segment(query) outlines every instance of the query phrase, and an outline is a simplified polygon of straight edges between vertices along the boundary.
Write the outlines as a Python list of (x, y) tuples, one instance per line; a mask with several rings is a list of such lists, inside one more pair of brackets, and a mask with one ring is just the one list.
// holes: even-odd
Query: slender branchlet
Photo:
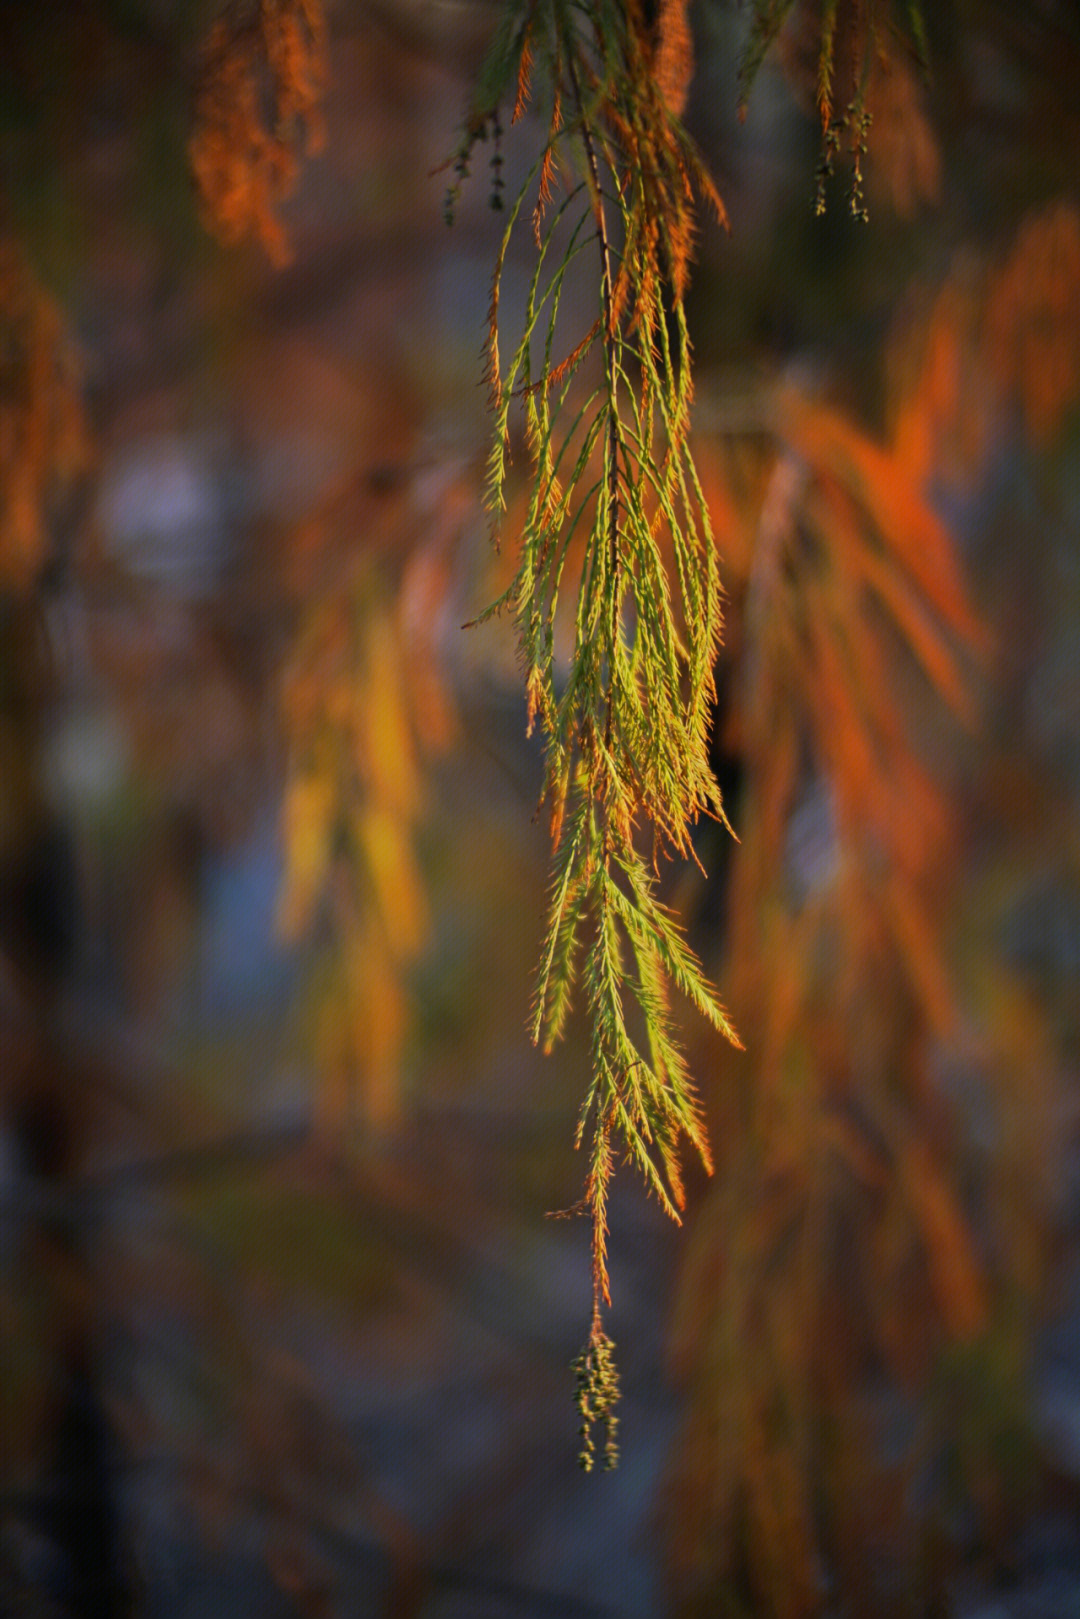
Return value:
[[(707, 759), (713, 671), (721, 634), (721, 593), (709, 520), (689, 445), (691, 365), (683, 302), (693, 247), (695, 191), (723, 218), (721, 202), (652, 67), (665, 44), (643, 6), (618, 0), (516, 0), (502, 13), (458, 155), (459, 177), (474, 143), (512, 98), (516, 120), (532, 98), (547, 128), (542, 152), (508, 212), (493, 281), (488, 364), (494, 431), (486, 494), (496, 516), (505, 510), (510, 437), (523, 428), (533, 475), (514, 582), (484, 618), (506, 606), (517, 618), (531, 720), (543, 730), (554, 869), (550, 907), (531, 1021), (532, 1038), (549, 1050), (562, 1034), (580, 981), (591, 1032), (591, 1072), (576, 1134), (590, 1161), (580, 1210), (592, 1219), (593, 1305), (589, 1336), (576, 1365), (584, 1468), (593, 1466), (592, 1425), (606, 1427), (606, 1465), (614, 1465), (618, 1377), (602, 1314), (610, 1299), (607, 1251), (609, 1189), (620, 1147), (676, 1221), (684, 1201), (678, 1151), (684, 1136), (710, 1168), (706, 1129), (670, 1006), (672, 986), (737, 1045), (737, 1037), (674, 917), (657, 897), (657, 851), (692, 855), (691, 827), (701, 813), (723, 819), (720, 795)], [(500, 288), (512, 237), (531, 218), (536, 257), (520, 331), (509, 362), (500, 353)], [(562, 292), (591, 254), (598, 287), (595, 316), (583, 336), (567, 338)], [(686, 54), (685, 5), (668, 5), (663, 14)]]

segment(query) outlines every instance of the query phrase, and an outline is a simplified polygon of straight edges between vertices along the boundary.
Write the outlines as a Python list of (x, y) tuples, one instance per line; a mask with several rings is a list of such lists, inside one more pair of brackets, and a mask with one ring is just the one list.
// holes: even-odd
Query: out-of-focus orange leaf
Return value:
[(89, 465), (89, 448), (73, 357), (57, 306), (38, 283), (16, 243), (0, 239), (0, 588), (21, 593), (33, 583), (49, 551), (51, 503)]
[(437, 753), (446, 751), (459, 736), (457, 716), (438, 657), (441, 621), (453, 596), (454, 575), (448, 546), (427, 544), (417, 548), (406, 567), (402, 584), (399, 619), (401, 642), (408, 650), (408, 676), (413, 694), (412, 706), (418, 737), (424, 749)]
[(658, 87), (671, 112), (677, 117), (683, 113), (694, 68), (693, 40), (688, 17), (688, 0), (659, 0), (651, 8), (653, 15), (652, 73)]
[(843, 666), (840, 649), (828, 623), (814, 614), (812, 598), (807, 621), (815, 687), (809, 716), (824, 769), (835, 790), (841, 815), (848, 832), (857, 838), (862, 827), (881, 821), (882, 792), (881, 763), (875, 756), (870, 737), (860, 719), (849, 673)]
[[(388, 1125), (401, 1106), (401, 1062), (413, 1010), (407, 976), (428, 941), (430, 922), (425, 883), (416, 851), (416, 837), (427, 807), (422, 755), (454, 734), (454, 714), (437, 659), (437, 633), (410, 638), (412, 615), (423, 606), (437, 615), (439, 588), (450, 588), (440, 559), (453, 539), (448, 531), (424, 564), (403, 572), (414, 598), (406, 608), (384, 569), (365, 558), (339, 570), (307, 614), (283, 688), (283, 705), (295, 763), (285, 797), (286, 870), (279, 910), (282, 926), (295, 941), (308, 930), (321, 899), (334, 937), (312, 977), (321, 1066), (318, 1101), (319, 1119), (331, 1130), (361, 1116)], [(434, 691), (442, 704), (442, 720), (419, 716), (416, 708)], [(427, 661), (427, 675), (419, 679), (414, 664)]]
[(191, 166), (208, 222), (228, 244), (256, 236), (274, 264), (287, 264), (292, 254), (277, 210), (295, 188), (301, 150), (317, 151), (325, 140), (319, 104), (325, 73), (325, 26), (321, 0), (261, 0), (257, 5), (234, 0), (227, 13), (215, 23), (206, 42), (196, 110), (196, 126), (189, 146)]
[(400, 964), (413, 960), (423, 947), (428, 934), (428, 912), (423, 885), (417, 866), (406, 823), (390, 810), (373, 805), (359, 811), (357, 831), (373, 886), (380, 917), (392, 957)]
[(985, 1280), (975, 1252), (970, 1226), (942, 1167), (935, 1161), (925, 1140), (913, 1135), (904, 1142), (898, 1159), (903, 1188), (917, 1219), (924, 1244), (927, 1267), (937, 1303), (952, 1337), (965, 1343), (977, 1337), (986, 1327), (989, 1311)]
[(414, 818), (419, 806), (421, 794), (413, 732), (406, 707), (407, 685), (402, 649), (389, 613), (375, 612), (367, 624), (355, 697), (354, 727), (359, 752), (358, 769), (366, 791), (376, 803), (404, 819)]
[(362, 1121), (382, 1127), (392, 1125), (400, 1116), (402, 1101), (400, 1063), (410, 1010), (399, 970), (370, 919), (361, 917), (347, 936), (341, 938), (318, 1013), (317, 1055), (319, 1062), (316, 1108), (316, 1124), (327, 1140), (338, 1140)]
[[(970, 685), (953, 647), (933, 617), (923, 591), (911, 581), (887, 554), (868, 545), (857, 531), (837, 522), (828, 525), (828, 532), (839, 542), (846, 536), (852, 540), (850, 547), (843, 550), (839, 560), (875, 592), (928, 677), (954, 713), (973, 724), (974, 714)], [(963, 627), (971, 631), (977, 645), (985, 644), (985, 630), (972, 619)]]
[(864, 571), (873, 565), (873, 587), (886, 596), (890, 610), (904, 614), (900, 629), (914, 634), (913, 648), (932, 677), (944, 680), (943, 695), (955, 694), (952, 672), (942, 666), (940, 649), (935, 646), (914, 610), (909, 587), (916, 586), (926, 607), (934, 609), (944, 625), (972, 651), (987, 648), (987, 629), (971, 606), (958, 568), (952, 536), (894, 453), (875, 443), (835, 409), (784, 390), (777, 401), (780, 432), (815, 468), (836, 479), (859, 501), (875, 533), (884, 544), (893, 570), (899, 563), (910, 577), (908, 593), (900, 591), (888, 563), (865, 547), (859, 565)]
[(910, 64), (896, 53), (887, 58), (877, 53), (867, 92), (867, 104), (873, 120), (870, 142), (869, 180), (872, 191), (886, 193), (896, 213), (903, 219), (911, 219), (922, 205), (939, 201), (941, 181), (941, 156), (938, 140), (926, 112), (924, 88)]
[(934, 925), (924, 901), (902, 874), (889, 874), (884, 884), (887, 906), (906, 968), (919, 993), (923, 1009), (935, 1031), (944, 1038), (952, 1037), (957, 1027), (957, 1011), (953, 978), (944, 957), (940, 932)]
[(920, 300), (917, 320), (898, 320), (890, 357), (892, 412), (892, 443), (895, 455), (915, 488), (926, 489), (933, 478), (968, 480), (980, 466), (992, 439), (1000, 406), (980, 336), (982, 305), (975, 263), (965, 255), (932, 301), (928, 317)]
[(804, 1477), (792, 1445), (769, 1431), (776, 1423), (761, 1409), (760, 1397), (750, 1418), (751, 1441), (747, 1454), (748, 1532), (754, 1552), (757, 1593), (763, 1610), (781, 1619), (809, 1619), (820, 1607), (813, 1529)]
[(889, 1166), (885, 1156), (878, 1145), (870, 1139), (853, 1118), (833, 1108), (823, 1114), (817, 1124), (821, 1143), (832, 1149), (859, 1181), (868, 1188), (881, 1191), (888, 1182)]
[(293, 777), (286, 786), (283, 813), (283, 832), (285, 851), (285, 876), (278, 904), (278, 925), (284, 939), (295, 941), (309, 926), (327, 875), (332, 848), (333, 824), (339, 811), (337, 782), (330, 770), (318, 771), (310, 769)]
[(1060, 201), (1026, 219), (1001, 270), (990, 279), (985, 328), (987, 351), (1001, 383), (1020, 398), (1030, 433), (1036, 442), (1048, 442), (1080, 386), (1080, 212), (1073, 202)]
[(1031, 441), (1038, 447), (1049, 444), (1080, 392), (1080, 212), (1073, 201), (1063, 199), (1032, 213), (1021, 226), (1009, 251), (994, 265), (967, 252), (961, 255), (925, 314), (899, 321), (892, 347), (893, 449), (914, 487), (925, 487), (933, 477), (958, 485), (980, 472), (1008, 433), (1010, 411), (1018, 404)]

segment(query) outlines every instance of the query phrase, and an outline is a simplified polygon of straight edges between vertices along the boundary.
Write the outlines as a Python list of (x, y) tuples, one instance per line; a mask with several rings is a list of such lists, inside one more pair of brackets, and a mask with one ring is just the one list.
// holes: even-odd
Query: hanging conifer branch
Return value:
[[(864, 222), (869, 218), (864, 195), (864, 171), (873, 119), (870, 104), (875, 73), (890, 70), (894, 62), (910, 57), (925, 79), (929, 72), (926, 34), (921, 0), (753, 0), (750, 25), (739, 68), (739, 117), (745, 119), (750, 92), (765, 60), (785, 29), (803, 38), (805, 48), (813, 47), (813, 99), (821, 126), (822, 144), (816, 171), (815, 213), (825, 213), (827, 191), (839, 161), (846, 155), (852, 171), (847, 203), (853, 217)], [(801, 63), (798, 47), (788, 55), (796, 82), (806, 75), (806, 63)], [(838, 83), (849, 99), (838, 107), (835, 100)]]
[[(691, 826), (701, 813), (725, 819), (707, 754), (714, 663), (721, 636), (721, 593), (709, 520), (688, 443), (691, 394), (690, 347), (683, 306), (694, 239), (695, 191), (724, 219), (723, 206), (663, 87), (680, 106), (686, 85), (651, 70), (670, 42), (687, 43), (685, 4), (663, 6), (657, 23), (637, 1), (605, 0), (585, 8), (562, 0), (522, 0), (506, 8), (484, 67), (454, 169), (460, 184), (475, 144), (497, 126), (498, 106), (511, 98), (516, 120), (530, 97), (546, 97), (547, 140), (511, 209), (493, 275), (488, 376), (495, 428), (486, 491), (494, 513), (504, 510), (512, 410), (521, 411), (533, 471), (516, 579), (484, 618), (504, 607), (515, 613), (526, 674), (530, 721), (543, 727), (555, 876), (531, 1023), (532, 1037), (549, 1051), (564, 1030), (579, 969), (591, 1028), (592, 1071), (576, 1134), (590, 1152), (583, 1204), (593, 1226), (593, 1306), (589, 1337), (576, 1365), (584, 1468), (593, 1466), (592, 1423), (606, 1423), (606, 1465), (614, 1465), (617, 1375), (601, 1312), (611, 1296), (607, 1262), (607, 1203), (618, 1141), (673, 1219), (684, 1203), (678, 1151), (685, 1136), (709, 1168), (709, 1150), (695, 1090), (675, 1030), (669, 995), (672, 984), (736, 1045), (738, 1039), (676, 921), (656, 897), (655, 865), (662, 848), (692, 856)], [(500, 355), (500, 292), (509, 243), (530, 206), (537, 255), (517, 345), (505, 366)], [(562, 297), (569, 269), (596, 252), (597, 314), (583, 337), (560, 354)], [(577, 574), (570, 660), (556, 655), (556, 615)], [(647, 826), (652, 832), (651, 862), (637, 845)], [(566, 188), (554, 207), (557, 176)]]

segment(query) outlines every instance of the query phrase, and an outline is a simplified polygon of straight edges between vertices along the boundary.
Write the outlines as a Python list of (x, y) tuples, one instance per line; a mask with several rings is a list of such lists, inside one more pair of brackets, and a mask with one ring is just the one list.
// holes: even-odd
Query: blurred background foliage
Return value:
[[(635, 1187), (616, 1184), (610, 1250), (625, 1393), (621, 1471), (579, 1478), (567, 1373), (590, 1288), (584, 1230), (542, 1217), (581, 1196), (571, 1137), (589, 1061), (581, 1028), (547, 1061), (523, 1035), (545, 904), (547, 833), (532, 821), (542, 778), (508, 626), (461, 630), (513, 577), (514, 505), (496, 552), (481, 502), (486, 426), (480, 350), (498, 231), (479, 172), (445, 231), (442, 177), (494, 13), (482, 0), (65, 3), (0, 14), (0, 1402), (0, 1610), (14, 1614), (259, 1613), (710, 1615), (1072, 1613), (1080, 1602), (1080, 1338), (1077, 1061), (1080, 1056), (1080, 411), (1080, 27), (1059, 0), (925, 7), (927, 77), (885, 7), (792, 5), (738, 120), (739, 65), (755, 9), (698, 0), (687, 121), (716, 175), (732, 230), (701, 232), (689, 308), (697, 362), (695, 444), (728, 592), (712, 755), (738, 841), (702, 825), (694, 866), (662, 874), (747, 1047), (736, 1055), (688, 1015), (684, 1033), (708, 1113), (717, 1174), (689, 1179), (685, 1230), (673, 1234)], [(839, 104), (853, 30), (870, 9), (888, 46), (868, 58), (867, 225), (851, 217), (843, 152), (815, 217), (821, 19), (836, 13)], [(502, 142), (510, 189), (542, 134), (527, 123)], [(532, 266), (523, 240), (503, 297), (522, 306)]]

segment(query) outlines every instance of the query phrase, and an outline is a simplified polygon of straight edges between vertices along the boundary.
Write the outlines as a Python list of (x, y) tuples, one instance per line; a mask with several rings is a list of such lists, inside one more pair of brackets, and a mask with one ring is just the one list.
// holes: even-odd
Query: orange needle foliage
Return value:
[[(967, 1400), (1003, 1383), (981, 1420), (1002, 1433), (1014, 1419), (1023, 1362), (1013, 1302), (1041, 1275), (1037, 1211), (1027, 1210), (1015, 1234), (1017, 1155), (1033, 1170), (1046, 1156), (1033, 1124), (1014, 1135), (1029, 1103), (1043, 1119), (1053, 1063), (1033, 1015), (996, 983), (991, 1022), (1001, 1052), (975, 1054), (970, 996), (951, 947), (962, 866), (963, 815), (918, 735), (929, 692), (969, 730), (977, 728), (998, 649), (964, 584), (955, 536), (927, 491), (968, 489), (983, 474), (1017, 406), (1035, 447), (1051, 443), (1079, 389), (1080, 227), (1071, 203), (1034, 213), (996, 263), (965, 258), (939, 290), (921, 327), (897, 323), (887, 440), (878, 440), (837, 406), (785, 387), (759, 403), (756, 438), (718, 442), (704, 475), (726, 548), (733, 644), (728, 652), (726, 745), (742, 756), (746, 778), (736, 824), (742, 840), (729, 894), (728, 991), (749, 1051), (738, 1094), (720, 1104), (718, 1181), (692, 1241), (672, 1350), (695, 1392), (683, 1460), (673, 1468), (670, 1524), (675, 1583), (689, 1596), (704, 1567), (729, 1580), (743, 1558), (757, 1611), (803, 1618), (819, 1611), (821, 1556), (834, 1562), (871, 1613), (884, 1565), (916, 1567), (922, 1530), (907, 1495), (924, 1443), (945, 1444), (940, 1430), (913, 1429), (898, 1461), (883, 1463), (867, 1369), (880, 1365), (924, 1412), (936, 1370), (966, 1356)], [(987, 1214), (964, 1183), (957, 1124), (933, 1067), (958, 1051), (984, 1064), (1011, 1144), (998, 1165), (995, 1247), (987, 1244)], [(972, 1491), (993, 1517), (1006, 1477), (989, 1441), (968, 1452)], [(923, 1588), (910, 1573), (911, 1610)]]
[(50, 525), (65, 494), (89, 464), (89, 448), (73, 354), (57, 306), (36, 281), (19, 248), (9, 240), (0, 240), (0, 589), (22, 594), (32, 585), (47, 554)]
[(278, 210), (295, 188), (302, 152), (318, 152), (326, 137), (318, 105), (325, 77), (324, 24), (321, 0), (237, 0), (214, 25), (206, 44), (189, 154), (207, 222), (228, 245), (256, 237), (274, 264), (283, 265), (292, 256)]

